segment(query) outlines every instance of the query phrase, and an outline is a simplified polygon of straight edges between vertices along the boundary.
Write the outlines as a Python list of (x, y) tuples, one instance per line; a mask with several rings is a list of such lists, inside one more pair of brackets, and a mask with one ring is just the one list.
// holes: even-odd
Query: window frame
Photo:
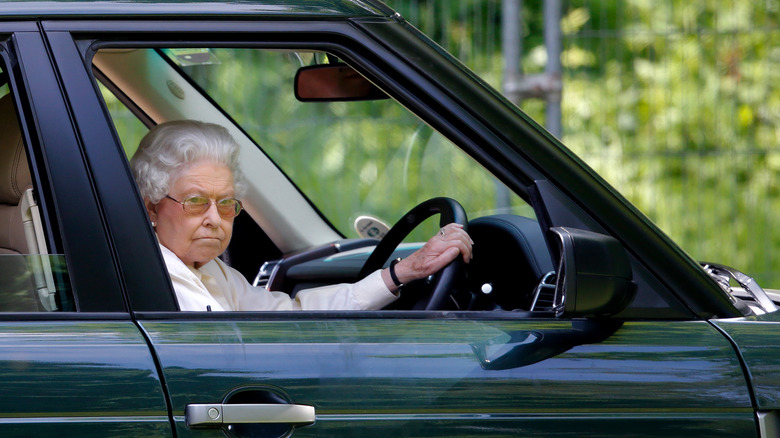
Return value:
[[(79, 253), (100, 253), (100, 243), (92, 241), (79, 243), (78, 233), (94, 222), (89, 200), (91, 193), (83, 191), (85, 180), (74, 158), (81, 154), (71, 148), (73, 143), (67, 129), (57, 129), (70, 124), (63, 116), (64, 102), (58, 87), (53, 87), (55, 73), (44, 49), (45, 44), (35, 23), (27, 22), (3, 23), (2, 29), (10, 33), (0, 36), (0, 58), (6, 69), (9, 94), (13, 101), (31, 176), (32, 184), (41, 219), (45, 242), (49, 254), (61, 254), (65, 256), (67, 273), (67, 291), (60, 292), (68, 295), (63, 305), (66, 309), (52, 312), (0, 312), (0, 320), (59, 320), (85, 317), (80, 311), (99, 312), (115, 312), (125, 310), (120, 294), (107, 292), (101, 295), (100, 305), (95, 306), (85, 305), (90, 293), (78, 296), (77, 291), (95, 290), (89, 284), (111, 282), (112, 276), (109, 271), (93, 275), (95, 268)], [(56, 131), (57, 137), (46, 135)]]
[[(10, 319), (120, 318), (127, 319), (127, 310), (106, 227), (95, 191), (95, 184), (81, 148), (81, 142), (74, 130), (75, 122), (71, 109), (79, 105), (79, 101), (68, 101), (63, 93), (62, 79), (50, 56), (54, 52), (35, 23), (12, 23), (19, 29), (1, 43), (4, 62), (12, 66), (9, 70), (10, 88), (15, 97), (19, 122), (29, 159), (33, 182), (41, 209), (49, 253), (65, 255), (75, 307), (75, 312), (28, 313), (7, 315)], [(85, 312), (95, 314), (86, 317)]]
[[(98, 49), (109, 47), (231, 47), (312, 49), (349, 57), (361, 73), (374, 80), (393, 85), (391, 93), (398, 102), (408, 108), (413, 108), (412, 112), (460, 147), (467, 143), (466, 153), (477, 150), (478, 139), (473, 132), (463, 132), (464, 126), (453, 123), (444, 115), (455, 110), (463, 114), (469, 111), (443, 104), (441, 100), (428, 97), (429, 93), (439, 94), (442, 99), (449, 100), (446, 94), (434, 88), (416, 72), (409, 72), (416, 81), (412, 83), (406, 76), (401, 83), (377, 65), (392, 65), (385, 56), (393, 57), (384, 46), (374, 41), (348, 21), (316, 22), (303, 21), (282, 22), (272, 21), (220, 23), (182, 21), (159, 23), (167, 31), (148, 30), (157, 28), (153, 22), (120, 21), (113, 23), (111, 30), (104, 28), (104, 23), (70, 22), (44, 22), (50, 34), (61, 34), (60, 30), (68, 29), (87, 66), (91, 66), (91, 60)], [(174, 305), (152, 296), (151, 288), (134, 288), (126, 293), (133, 312), (173, 311), (178, 309), (166, 270), (164, 274)], [(528, 177), (504, 171), (505, 176), (511, 175), (512, 185), (508, 186), (528, 203), (527, 185), (532, 180)], [(105, 108), (103, 116), (109, 123), (111, 136), (118, 150), (122, 148)], [(480, 154), (472, 157), (483, 166), (491, 159)], [(95, 96), (99, 95), (94, 77), (90, 70)], [(285, 40), (280, 42), (279, 30), (284, 30)], [(160, 263), (164, 267), (159, 250), (156, 250)], [(384, 78), (375, 78), (374, 73), (382, 73)], [(176, 39), (171, 39), (171, 32), (176, 32)], [(447, 108), (446, 113), (441, 113), (440, 108)]]
[[(122, 20), (111, 23), (111, 29), (107, 29), (104, 23), (78, 22), (57, 22), (45, 23), (53, 30), (71, 28), (85, 60), (97, 47), (206, 47), (215, 46), (272, 48), (310, 48), (348, 57), (357, 69), (372, 80), (388, 85), (390, 94), (492, 172), (519, 196), (534, 206), (538, 217), (545, 217), (548, 213), (534, 197), (536, 180), (548, 180), (555, 185), (560, 178), (549, 177), (548, 173), (572, 167), (576, 159), (566, 153), (565, 147), (555, 151), (556, 140), (532, 132), (533, 124), (516, 133), (522, 135), (545, 155), (542, 161), (553, 164), (552, 170), (545, 167), (542, 174), (539, 160), (520, 149), (520, 145), (497, 130), (506, 123), (512, 110), (504, 109), (498, 126), (487, 124), (458, 96), (434, 82), (410, 62), (405, 53), (392, 46), (394, 39), (378, 42), (373, 35), (387, 36), (399, 32), (393, 20), (373, 19), (365, 22), (332, 20), (327, 22), (291, 21), (243, 21), (227, 22), (176, 20), (163, 22)], [(668, 248), (663, 245), (649, 249), (649, 259), (641, 258), (645, 250), (637, 251), (636, 262), (646, 267), (656, 286), (675, 296), (692, 301), (681, 305), (702, 317), (714, 314), (739, 316), (737, 311), (709, 278), (699, 278), (685, 262), (671, 268), (666, 266), (670, 255), (677, 261), (679, 255), (671, 242)], [(584, 198), (569, 199), (576, 207), (576, 214), (588, 218), (584, 223), (602, 222), (593, 216), (597, 210), (619, 211), (621, 216), (629, 215), (634, 211), (621, 204), (621, 199), (613, 191), (600, 187), (598, 178), (591, 180), (584, 177), (588, 168), (578, 168), (577, 175), (565, 178), (587, 180), (586, 186), (579, 189), (592, 192)], [(134, 311), (151, 311), (165, 309), (144, 304), (142, 291), (128, 293)], [(639, 218), (633, 218), (629, 225), (621, 224), (620, 241), (626, 243), (625, 228), (633, 227), (645, 233), (650, 225)], [(679, 283), (697, 285), (692, 289), (670, 289), (669, 285)], [(687, 271), (685, 278), (669, 278), (665, 273)], [(597, 200), (595, 209), (582, 204), (582, 199)], [(486, 99), (487, 105), (497, 106), (499, 98), (495, 97)], [(477, 90), (476, 94), (486, 96), (490, 92)], [(656, 259), (659, 251), (665, 255), (661, 260)], [(638, 249), (625, 245), (629, 253)], [(468, 119), (475, 123), (455, 123)], [(376, 32), (380, 27), (390, 32)]]

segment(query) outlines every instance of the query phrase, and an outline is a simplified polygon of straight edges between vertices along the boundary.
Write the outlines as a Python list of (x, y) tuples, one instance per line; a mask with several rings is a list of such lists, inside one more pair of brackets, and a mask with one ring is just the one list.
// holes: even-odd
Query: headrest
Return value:
[(25, 189), (31, 186), (31, 177), (26, 153), (22, 140), (19, 124), (14, 107), (11, 93), (0, 98), (0, 203), (5, 204), (17, 205)]

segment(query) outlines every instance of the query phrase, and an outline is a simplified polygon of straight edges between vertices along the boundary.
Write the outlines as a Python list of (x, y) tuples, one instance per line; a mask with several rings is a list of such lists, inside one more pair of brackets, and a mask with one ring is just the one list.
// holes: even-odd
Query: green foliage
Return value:
[[(780, 210), (780, 151), (776, 145), (780, 122), (780, 92), (778, 88), (780, 52), (780, 4), (775, 1), (728, 0), (626, 0), (564, 0), (561, 23), (563, 42), (563, 141), (697, 259), (721, 262), (742, 269), (764, 285), (780, 287), (780, 230), (773, 227), (773, 218)], [(467, 1), (459, 0), (391, 0), (387, 2), (500, 90), (503, 65), (500, 43), (500, 19), (477, 14), (474, 9), (500, 10), (500, 0)], [(522, 18), (524, 55), (522, 68), (526, 73), (543, 72), (547, 56), (543, 39), (543, 2), (524, 1)], [(544, 122), (544, 102), (524, 101), (520, 106), (535, 119)], [(486, 34), (497, 36), (493, 45), (479, 45), (479, 55), (461, 46), (476, 47)], [(471, 30), (459, 40), (452, 37), (451, 28)]]

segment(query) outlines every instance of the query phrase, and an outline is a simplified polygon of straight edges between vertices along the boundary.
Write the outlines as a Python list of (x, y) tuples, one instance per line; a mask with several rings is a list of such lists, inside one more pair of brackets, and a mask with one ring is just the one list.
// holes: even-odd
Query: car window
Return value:
[[(320, 52), (214, 48), (146, 50), (162, 55), (219, 106), (249, 136), (259, 149), (273, 160), (340, 234), (347, 237), (360, 237), (354, 223), (361, 216), (369, 216), (389, 225), (417, 203), (436, 196), (446, 196), (459, 200), (471, 218), (496, 213), (513, 213), (533, 217), (533, 210), (527, 203), (509, 191), (482, 167), (443, 136), (392, 99), (350, 102), (299, 102), (293, 92), (293, 80), (299, 68), (328, 60), (328, 55)], [(103, 86), (103, 93), (125, 150), (130, 157), (146, 128), (119, 103), (116, 96)], [(417, 231), (413, 238), (421, 240), (435, 231), (435, 224)]]
[(98, 82), (99, 89), (111, 116), (113, 123), (120, 135), (120, 139), (124, 152), (128, 157), (132, 157), (144, 135), (148, 132), (148, 128), (136, 117), (114, 93), (101, 82)]
[(0, 237), (0, 312), (38, 312), (73, 311), (73, 304), (64, 254), (50, 254), (39, 204), (39, 193), (34, 189), (32, 175), (13, 96), (7, 82), (4, 70), (0, 69), (0, 125), (0, 213)]
[[(232, 245), (222, 259), (241, 271), (248, 281), (261, 285), (262, 264), (273, 261), (270, 256), (260, 257), (255, 253), (282, 254), (318, 253), (317, 248), (339, 240), (378, 237), (416, 205), (431, 198), (450, 197), (463, 205), (469, 219), (505, 214), (535, 220), (533, 208), (429, 123), (383, 93), (366, 100), (310, 101), (296, 95), (294, 84), (297, 72), (313, 66), (346, 65), (344, 60), (329, 53), (306, 50), (278, 50), (219, 48), (181, 48), (100, 49), (93, 58), (94, 72), (127, 158), (131, 159), (141, 138), (148, 130), (146, 125), (181, 119), (194, 119), (226, 126), (241, 145), (241, 169), (247, 189), (242, 200), (246, 213), (235, 220), (237, 228), (249, 218), (276, 246), (269, 251), (246, 249), (237, 254)], [(309, 272), (319, 272), (335, 264), (325, 258), (319, 264), (298, 266), (306, 280), (284, 283), (283, 291), (291, 292), (328, 283), (353, 281), (357, 273), (346, 268), (311, 279)], [(439, 231), (438, 217), (428, 219), (405, 239), (411, 250)], [(245, 256), (258, 258), (253, 265), (237, 267)], [(248, 239), (236, 229), (233, 234), (233, 244)], [(529, 294), (541, 276), (529, 279)], [(359, 250), (357, 258), (366, 257), (371, 247)], [(362, 226), (368, 218), (372, 227)]]
[[(475, 239), (474, 261), (468, 267), (465, 302), (456, 304), (459, 310), (523, 310), (551, 312), (552, 306), (543, 305), (542, 295), (552, 290), (543, 280), (554, 270), (554, 256), (536, 216), (527, 193), (507, 187), (460, 147), (470, 151), (473, 145), (460, 145), (443, 133), (454, 132), (435, 107), (389, 98), (405, 85), (375, 78), (370, 62), (354, 55), (291, 48), (287, 45), (271, 49), (195, 46), (187, 48), (154, 47), (112, 48), (104, 42), (91, 59), (93, 70), (127, 159), (132, 159), (136, 146), (150, 126), (173, 120), (192, 119), (223, 125), (240, 144), (240, 166), (247, 188), (242, 200), (245, 210), (235, 219), (232, 243), (220, 258), (243, 275), (250, 284), (292, 294), (315, 287), (356, 281), (374, 246), (368, 238), (382, 237), (371, 227), (359, 227), (361, 219), (386, 230), (420, 202), (435, 197), (450, 197), (462, 203), (470, 222), (469, 234)], [(296, 85), (296, 75), (305, 75), (303, 71), (345, 67), (375, 87), (361, 98), (323, 99)], [(639, 293), (628, 311), (674, 318), (682, 314), (677, 302), (656, 290), (664, 290), (653, 277), (640, 268), (636, 270)], [(406, 256), (439, 230), (434, 216), (413, 231), (392, 258)]]
[[(309, 65), (340, 62), (331, 54), (316, 52), (275, 51), (234, 49), (202, 49), (202, 58), (193, 60), (174, 51), (165, 51), (166, 55), (175, 63), (231, 116), (283, 170), (339, 232), (348, 237), (358, 237), (354, 224), (358, 217), (368, 215), (390, 225), (411, 207), (431, 197), (447, 196), (460, 201), (471, 218), (499, 212), (534, 215), (528, 205), (516, 195), (501, 196), (509, 192), (483, 168), (444, 137), (393, 99), (337, 102), (300, 102), (293, 91), (293, 79), (298, 69)], [(420, 229), (414, 237), (419, 240), (427, 238), (433, 229)], [(242, 74), (252, 70), (251, 80), (246, 80)]]

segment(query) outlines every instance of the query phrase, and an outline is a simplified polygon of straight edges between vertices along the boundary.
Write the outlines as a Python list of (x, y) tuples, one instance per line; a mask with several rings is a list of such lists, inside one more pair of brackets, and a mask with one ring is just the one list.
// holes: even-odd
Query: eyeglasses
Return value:
[(166, 198), (170, 199), (182, 205), (184, 212), (193, 215), (197, 215), (205, 213), (210, 207), (212, 203), (216, 205), (219, 215), (223, 218), (228, 219), (233, 218), (239, 214), (242, 210), (242, 205), (240, 201), (234, 198), (228, 198), (217, 201), (213, 201), (208, 198), (201, 196), (195, 196), (187, 198), (182, 201), (177, 200), (166, 194)]

